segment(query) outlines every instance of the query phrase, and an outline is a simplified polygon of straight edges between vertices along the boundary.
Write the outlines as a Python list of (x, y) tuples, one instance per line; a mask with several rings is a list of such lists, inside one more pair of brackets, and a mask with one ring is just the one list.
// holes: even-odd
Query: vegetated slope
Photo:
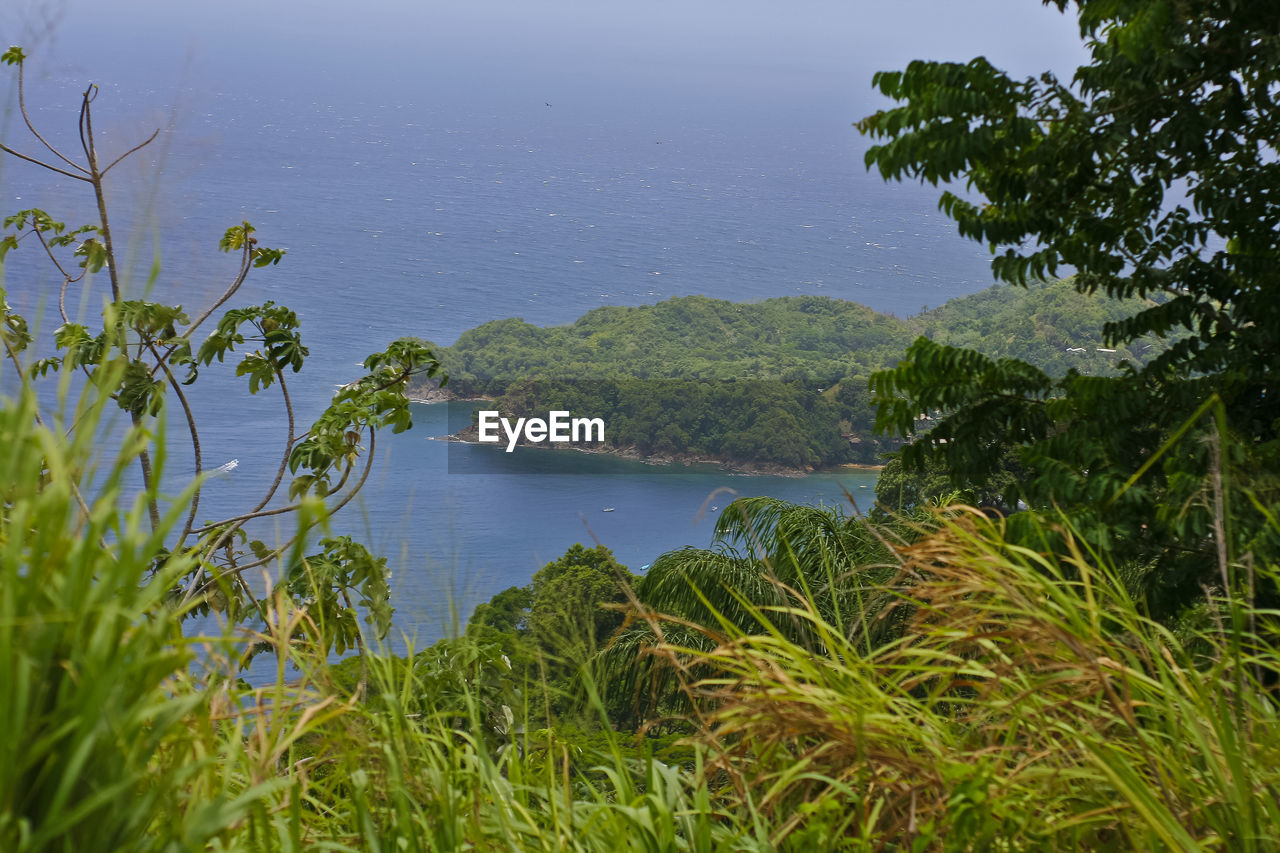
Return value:
[(490, 322), (463, 333), (454, 345), (437, 349), (454, 395), (498, 397), (497, 407), (513, 415), (539, 414), (553, 408), (605, 419), (608, 447), (649, 456), (712, 459), (748, 467), (755, 464), (803, 469), (853, 462), (873, 463), (890, 445), (873, 435), (873, 415), (866, 386), (869, 373), (896, 364), (912, 339), (922, 334), (944, 343), (975, 348), (993, 356), (1023, 358), (1058, 376), (1073, 368), (1086, 373), (1109, 372), (1122, 360), (1150, 354), (1106, 347), (1099, 329), (1129, 313), (1110, 299), (1078, 295), (1068, 284), (1056, 281), (1020, 289), (1000, 285), (904, 321), (855, 303), (823, 297), (784, 297), (756, 303), (736, 303), (699, 296), (679, 297), (651, 306), (597, 308), (566, 326), (538, 327), (514, 318)]
[(1154, 339), (1126, 346), (1107, 343), (1103, 335), (1104, 325), (1125, 319), (1154, 302), (1137, 299), (1124, 302), (1098, 294), (1088, 295), (1075, 291), (1068, 280), (1030, 284), (1026, 289), (997, 284), (977, 294), (953, 300), (907, 320), (912, 332), (951, 346), (975, 349), (990, 357), (1023, 359), (1057, 378), (1072, 368), (1083, 374), (1098, 375), (1114, 371), (1122, 359), (1142, 364), (1168, 347), (1169, 340)]
[(838, 379), (895, 361), (913, 336), (902, 321), (857, 304), (820, 297), (785, 297), (757, 303), (737, 303), (690, 295), (647, 306), (597, 308), (568, 326), (536, 327), (517, 319), (496, 320), (466, 332), (440, 353), (457, 393), (496, 393), (513, 381), (533, 376), (587, 379), (616, 378), (659, 379), (775, 379), (833, 384)]

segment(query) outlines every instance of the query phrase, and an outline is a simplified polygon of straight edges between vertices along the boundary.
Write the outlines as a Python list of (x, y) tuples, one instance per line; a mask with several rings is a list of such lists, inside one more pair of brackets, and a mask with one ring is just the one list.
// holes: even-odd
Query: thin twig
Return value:
[[(373, 460), (376, 434), (373, 427), (369, 427), (369, 449), (365, 467), (359, 482), (336, 505), (326, 508), (326, 515), (331, 517), (347, 505), (362, 489), (371, 471)], [(262, 566), (276, 559), (300, 538), (301, 532), (263, 557), (248, 564), (227, 569), (219, 574), (219, 578), (239, 575), (245, 571)], [(201, 593), (214, 582), (215, 578), (210, 578), (204, 585), (196, 588), (201, 574), (197, 573), (181, 601), (184, 606), (197, 592)], [(243, 525), (243, 520), (233, 525), (227, 533), (233, 532)], [(219, 541), (224, 540), (228, 534), (224, 533)], [(212, 549), (205, 553), (211, 553)]]
[[(252, 519), (269, 517), (295, 511), (301, 508), (302, 503), (296, 503), (267, 510), (259, 508), (253, 511), (205, 525), (192, 531), (196, 535), (211, 531), (224, 525), (231, 524), (239, 525)], [(339, 481), (333, 488), (333, 492), (340, 491), (345, 485), (354, 466), (348, 465)]]
[[(78, 121), (78, 127), (82, 149), (88, 159), (91, 148), (86, 130), (86, 120), (91, 100), (90, 94), (94, 91), (94, 86), (91, 84), (82, 95), (82, 101)], [(91, 175), (94, 165), (90, 162)]]
[(35, 128), (30, 118), (25, 105), (24, 62), (18, 62), (18, 91), (20, 111), (28, 129), (50, 152), (73, 168), (89, 175), (87, 170), (64, 155), (50, 144)]
[(122, 299), (119, 281), (119, 275), (114, 251), (106, 205), (103, 173), (98, 169), (96, 150), (93, 133), (90, 104), (96, 95), (97, 87), (92, 85), (85, 92), (82, 98), (81, 121), (81, 139), (88, 159), (90, 174), (90, 182), (93, 186), (100, 220), (100, 231), (102, 235), (112, 292), (113, 302), (118, 302)]
[[(268, 513), (260, 513), (277, 491), (283, 479), (291, 450), (295, 440), (294, 436), (295, 422), (293, 410), (283, 375), (278, 377), (284, 399), (288, 420), (288, 426), (285, 450), (273, 482), (267, 493), (249, 513), (238, 517), (229, 518), (188, 531), (188, 533), (198, 535), (226, 524), (245, 521), (254, 518), (297, 509), (299, 505), (294, 505)], [(338, 488), (345, 483), (345, 476), (340, 482)]]
[(198, 481), (203, 471), (201, 442), (193, 413), (185, 394), (181, 391), (181, 386), (167, 365), (160, 361), (154, 344), (148, 343), (149, 348), (162, 368), (168, 381), (183, 409), (192, 443), (194, 456), (195, 474), (197, 484), (191, 500), (191, 507), (177, 547), (181, 547), (181, 543), (190, 533), (198, 509), (202, 486)]
[(68, 286), (71, 281), (69, 277), (64, 276), (63, 282), (60, 288), (59, 297), (59, 311), (64, 324), (70, 323), (65, 306), (65, 299)]
[(158, 135), (160, 129), (158, 127), (150, 137), (119, 156), (101, 172), (101, 176), (105, 176), (111, 169), (132, 154), (136, 152), (152, 142)]
[(285, 449), (273, 483), (268, 492), (254, 508), (255, 512), (264, 508), (274, 495), (281, 483), (288, 464), (288, 460), (294, 443), (295, 417), (289, 394), (283, 373), (280, 373), (277, 377), (282, 393), (287, 415), (287, 432)]
[(46, 254), (64, 277), (71, 281), (76, 281), (83, 277), (85, 273), (82, 272), (80, 276), (72, 276), (61, 264), (53, 252), (51, 247), (43, 236), (43, 232), (34, 222), (32, 229), (44, 249)]
[(30, 156), (21, 153), (1, 143), (0, 144), (0, 150), (11, 155), (67, 177), (86, 182), (91, 182), (91, 178), (71, 172), (65, 170)]
[(183, 333), (182, 338), (189, 338), (196, 329), (219, 307), (227, 301), (241, 287), (251, 268), (251, 246), (247, 239), (244, 244), (240, 269), (236, 277), (231, 284), (217, 300), (196, 319)]

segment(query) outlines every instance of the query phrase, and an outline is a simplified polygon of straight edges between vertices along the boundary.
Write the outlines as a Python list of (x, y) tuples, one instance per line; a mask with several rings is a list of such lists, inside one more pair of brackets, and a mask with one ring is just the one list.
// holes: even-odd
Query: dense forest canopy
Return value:
[[(915, 341), (899, 365), (874, 377), (880, 427), (915, 440), (902, 454), (909, 468), (940, 464), (955, 482), (984, 489), (1003, 479), (1006, 502), (1068, 512), (1096, 545), (1138, 563), (1154, 608), (1179, 609), (1212, 585), (1227, 587), (1228, 554), (1280, 553), (1269, 530), (1272, 504), (1280, 490), (1280, 405), (1275, 379), (1280, 366), (1280, 302), (1275, 298), (1280, 254), (1280, 109), (1280, 4), (1239, 1), (1079, 2), (1079, 26), (1092, 57), (1068, 82), (1049, 74), (1017, 81), (982, 58), (965, 63), (922, 61), (876, 76), (874, 85), (895, 103), (858, 124), (874, 140), (865, 161), (887, 179), (917, 179), (937, 185), (964, 182), (968, 194), (941, 191), (940, 207), (967, 237), (990, 247), (996, 278), (1018, 285), (1073, 267), (1075, 290), (1119, 300), (1147, 299), (1142, 310), (1102, 326), (1108, 348), (1134, 347), (1151, 335), (1171, 342), (1159, 355), (1108, 376), (1056, 374), (1024, 356), (993, 361), (976, 342)], [(1221, 503), (1206, 496), (1206, 477), (1248, 483), (1253, 497), (1236, 506), (1231, 524)], [(1009, 455), (1016, 457), (1022, 476), (1006, 479)], [(935, 415), (922, 432), (919, 413)]]
[(526, 416), (556, 408), (603, 417), (610, 426), (605, 438), (611, 447), (667, 458), (698, 458), (740, 463), (766, 463), (799, 470), (849, 462), (874, 463), (895, 444), (876, 435), (868, 382), (871, 373), (895, 365), (912, 339), (921, 334), (941, 343), (975, 347), (993, 357), (1025, 358), (1053, 375), (1108, 373), (1124, 360), (1140, 363), (1166, 348), (1153, 338), (1118, 347), (1104, 346), (1101, 328), (1153, 303), (1135, 299), (1131, 304), (1078, 293), (1065, 282), (1036, 284), (1026, 289), (997, 286), (905, 320), (854, 303), (822, 297), (786, 297), (754, 303), (736, 303), (699, 296), (680, 297), (651, 306), (599, 308), (566, 326), (538, 327), (513, 318), (491, 322), (464, 333), (452, 347), (436, 348), (455, 394), (496, 396), (503, 411)]

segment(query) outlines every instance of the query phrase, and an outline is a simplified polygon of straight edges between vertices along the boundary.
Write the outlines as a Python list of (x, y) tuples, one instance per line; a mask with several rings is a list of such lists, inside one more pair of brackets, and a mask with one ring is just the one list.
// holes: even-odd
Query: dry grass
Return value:
[(702, 740), (726, 776), (730, 798), (767, 816), (779, 842), (838, 808), (850, 816), (841, 829), (844, 844), (880, 849), (1076, 848), (1268, 849), (1280, 820), (1280, 747), (1273, 726), (1275, 703), (1251, 673), (1280, 671), (1274, 647), (1255, 641), (1246, 674), (1237, 670), (1224, 635), (1199, 638), (1221, 650), (1216, 663), (1198, 668), (1168, 630), (1142, 617), (1114, 573), (1072, 545), (1063, 555), (1043, 555), (1006, 545), (1000, 522), (968, 510), (942, 518), (940, 530), (902, 551), (905, 566), (892, 590), (912, 615), (902, 636), (864, 655), (843, 626), (826, 624), (809, 607), (792, 608), (785, 618), (807, 618), (826, 645), (821, 655), (799, 647), (779, 632), (736, 636), (702, 657), (719, 673), (694, 685), (706, 710)]

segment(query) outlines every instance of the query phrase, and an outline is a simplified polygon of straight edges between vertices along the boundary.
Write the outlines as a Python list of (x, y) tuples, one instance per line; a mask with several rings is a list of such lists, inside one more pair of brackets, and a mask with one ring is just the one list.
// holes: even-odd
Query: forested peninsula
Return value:
[[(661, 462), (715, 461), (732, 470), (796, 473), (848, 464), (878, 464), (897, 444), (874, 433), (874, 411), (867, 383), (872, 372), (897, 365), (910, 342), (921, 335), (943, 344), (972, 348), (992, 358), (1018, 358), (1058, 378), (1070, 371), (1098, 375), (1115, 372), (1124, 360), (1141, 365), (1168, 345), (1156, 341), (1109, 346), (1100, 329), (1153, 304), (1143, 300), (1120, 301), (1077, 292), (1068, 280), (1017, 287), (1000, 285), (903, 320), (856, 303), (823, 297), (786, 297), (740, 304), (698, 296), (677, 297), (652, 306), (598, 308), (566, 326), (539, 327), (514, 318), (487, 323), (463, 333), (452, 347), (433, 347), (451, 381), (445, 389), (424, 382), (411, 390), (418, 401), (491, 398), (496, 409), (511, 417), (537, 416), (555, 408), (605, 420), (605, 451)], [(460, 437), (474, 437), (474, 426)]]

